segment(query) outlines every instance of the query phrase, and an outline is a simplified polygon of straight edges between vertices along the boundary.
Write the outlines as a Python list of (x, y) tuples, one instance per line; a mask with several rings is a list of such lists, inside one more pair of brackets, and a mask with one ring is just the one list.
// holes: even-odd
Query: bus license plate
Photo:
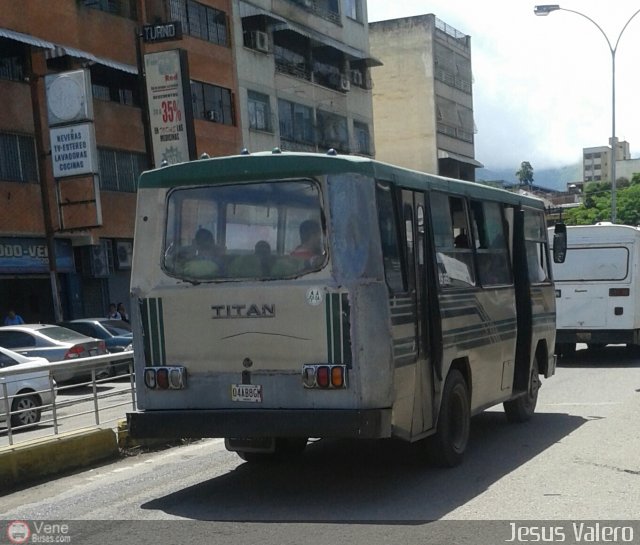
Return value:
[(262, 385), (232, 384), (231, 387), (231, 400), (241, 402), (251, 402), (262, 403)]

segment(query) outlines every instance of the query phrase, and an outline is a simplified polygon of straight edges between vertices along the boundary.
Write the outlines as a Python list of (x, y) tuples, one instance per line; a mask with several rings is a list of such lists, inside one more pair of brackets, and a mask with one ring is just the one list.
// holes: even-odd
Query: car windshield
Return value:
[(52, 339), (57, 341), (68, 342), (74, 342), (79, 340), (83, 340), (87, 337), (77, 332), (64, 327), (56, 326), (50, 326), (36, 330), (41, 334)]

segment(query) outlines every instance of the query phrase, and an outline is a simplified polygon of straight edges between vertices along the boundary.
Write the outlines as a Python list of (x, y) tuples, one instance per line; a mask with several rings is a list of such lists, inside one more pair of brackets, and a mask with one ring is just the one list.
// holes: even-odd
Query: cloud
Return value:
[[(514, 0), (486, 0), (479, 2), (464, 0), (405, 0), (401, 2), (368, 0), (369, 21), (433, 13), (444, 22), (471, 36), (472, 65), (474, 76), (474, 110), (477, 132), (475, 141), (477, 158), (489, 168), (512, 167), (527, 159), (536, 169), (571, 164), (581, 161), (583, 147), (607, 145), (612, 132), (611, 53), (604, 37), (594, 23), (574, 13), (559, 11), (542, 18), (533, 14), (534, 1)], [(640, 127), (635, 87), (640, 59), (640, 13), (632, 19), (621, 38), (616, 54), (616, 136), (629, 142), (634, 157), (640, 153)], [(576, 10), (592, 18), (608, 37), (613, 48), (624, 25), (635, 12), (628, 2), (610, 3), (605, 11), (598, 0), (574, 0), (560, 4), (563, 8)]]

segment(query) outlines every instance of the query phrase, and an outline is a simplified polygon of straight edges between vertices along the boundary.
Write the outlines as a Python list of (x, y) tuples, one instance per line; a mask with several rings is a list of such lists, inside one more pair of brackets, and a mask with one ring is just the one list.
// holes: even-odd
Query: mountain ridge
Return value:
[[(582, 181), (582, 163), (578, 163), (555, 168), (539, 169), (533, 168), (533, 184), (540, 187), (561, 191), (567, 191), (567, 184), (574, 182)], [(507, 184), (518, 184), (519, 181), (516, 175), (519, 166), (512, 168), (481, 168), (476, 170), (476, 181), (503, 181)]]

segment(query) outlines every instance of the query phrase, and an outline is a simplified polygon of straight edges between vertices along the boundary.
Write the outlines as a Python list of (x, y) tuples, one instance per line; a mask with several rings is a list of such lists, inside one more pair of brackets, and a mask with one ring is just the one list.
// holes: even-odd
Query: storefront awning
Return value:
[(451, 159), (460, 162), (464, 163), (469, 164), (477, 168), (483, 168), (484, 166), (482, 163), (472, 158), (457, 154), (447, 151), (438, 149), (438, 159)]

